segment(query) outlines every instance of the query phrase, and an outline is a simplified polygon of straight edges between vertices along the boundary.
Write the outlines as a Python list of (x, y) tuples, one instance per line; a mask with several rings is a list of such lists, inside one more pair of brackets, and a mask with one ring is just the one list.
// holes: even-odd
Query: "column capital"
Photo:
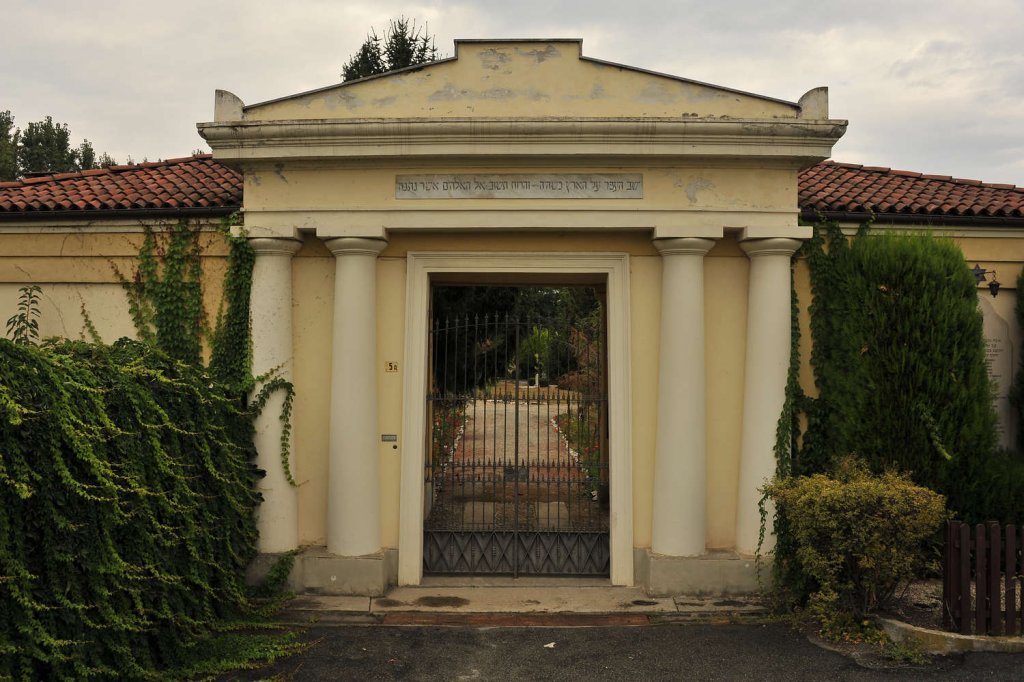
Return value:
[(685, 237), (681, 238), (658, 238), (652, 239), (652, 243), (662, 256), (675, 255), (696, 255), (703, 256), (715, 246), (716, 240), (712, 239), (692, 237)]
[(336, 257), (344, 255), (369, 255), (376, 256), (387, 247), (388, 242), (383, 239), (355, 237), (341, 237), (328, 239), (324, 242), (326, 246)]
[(750, 258), (767, 255), (783, 255), (789, 257), (799, 249), (802, 244), (802, 240), (787, 238), (766, 238), (758, 239), (746, 240), (739, 242), (739, 246)]
[(300, 250), (302, 246), (302, 241), (297, 239), (289, 238), (276, 238), (261, 237), (257, 238), (248, 238), (248, 244), (253, 249), (257, 256), (264, 255), (279, 255), (292, 256)]

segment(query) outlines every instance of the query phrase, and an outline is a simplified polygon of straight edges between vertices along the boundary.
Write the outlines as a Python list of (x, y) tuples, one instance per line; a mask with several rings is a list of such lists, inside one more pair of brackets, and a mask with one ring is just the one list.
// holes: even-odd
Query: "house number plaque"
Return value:
[(643, 174), (588, 174), (456, 174), (396, 175), (396, 199), (403, 199), (581, 199), (596, 198), (619, 199), (643, 199)]

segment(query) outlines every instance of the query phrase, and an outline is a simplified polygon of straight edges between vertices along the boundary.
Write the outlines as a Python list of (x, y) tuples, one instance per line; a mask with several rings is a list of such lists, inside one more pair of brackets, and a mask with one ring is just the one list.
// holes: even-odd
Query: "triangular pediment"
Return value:
[(424, 65), (248, 106), (241, 111), (243, 120), (466, 118), (702, 118), (761, 119), (798, 118), (800, 105), (708, 84), (582, 57), (580, 40), (456, 41), (455, 57)]

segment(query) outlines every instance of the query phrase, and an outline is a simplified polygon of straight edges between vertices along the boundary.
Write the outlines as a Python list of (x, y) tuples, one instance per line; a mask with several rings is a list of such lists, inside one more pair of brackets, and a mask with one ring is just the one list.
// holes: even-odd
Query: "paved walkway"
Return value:
[(555, 404), (526, 399), (521, 400), (517, 408), (515, 402), (491, 399), (478, 399), (468, 403), (466, 409), (466, 427), (455, 453), (455, 460), (492, 465), (496, 463), (511, 466), (516, 462), (517, 424), (519, 449), (518, 463), (522, 466), (530, 465), (533, 475), (553, 475), (564, 467), (564, 474), (571, 472), (578, 476), (579, 472), (564, 440), (553, 427), (551, 420), (569, 409), (565, 403)]
[(557, 431), (552, 421), (561, 413), (577, 409), (578, 403), (550, 397), (559, 394), (553, 389), (524, 389), (518, 405), (511, 400), (489, 398), (470, 401), (465, 409), (465, 428), (457, 444), (451, 461), (441, 474), (443, 480), (437, 488), (444, 513), (432, 514), (432, 527), (466, 530), (508, 529), (515, 527), (524, 530), (607, 530), (607, 516), (584, 472), (571, 452), (565, 438)]
[(293, 601), (284, 615), (290, 623), (308, 623), (313, 620), (323, 623), (441, 624), (512, 625), (518, 624), (553, 625), (637, 625), (679, 619), (705, 619), (722, 620), (765, 612), (757, 600), (748, 598), (648, 597), (641, 588), (611, 587), (597, 582), (574, 581), (572, 585), (559, 584), (557, 579), (525, 579), (515, 586), (495, 586), (493, 581), (480, 580), (477, 586), (467, 586), (462, 578), (461, 585), (436, 585), (394, 588), (384, 597), (375, 598), (361, 597), (302, 595)]

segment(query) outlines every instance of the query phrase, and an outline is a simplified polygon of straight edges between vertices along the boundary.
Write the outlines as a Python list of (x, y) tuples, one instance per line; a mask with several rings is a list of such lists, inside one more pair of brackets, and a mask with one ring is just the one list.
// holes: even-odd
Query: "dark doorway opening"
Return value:
[(433, 285), (431, 294), (427, 410), (429, 440), (425, 470), (427, 506), (424, 528), (424, 572), (434, 574), (609, 575), (609, 494), (605, 295), (603, 285), (526, 286)]

